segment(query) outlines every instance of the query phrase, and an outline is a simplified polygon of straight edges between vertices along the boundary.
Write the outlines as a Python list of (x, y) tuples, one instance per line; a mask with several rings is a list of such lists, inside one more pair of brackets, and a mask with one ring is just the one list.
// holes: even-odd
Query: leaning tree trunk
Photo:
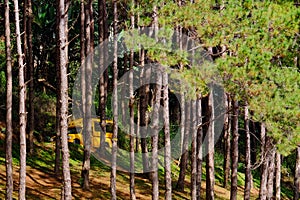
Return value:
[(19, 8), (18, 1), (14, 0), (15, 14), (15, 19), (17, 42), (17, 46), (19, 74), (19, 90), (20, 88), (19, 95), (19, 114), (20, 136), (20, 166), (19, 187), (19, 199), (22, 199), (21, 200), (26, 198), (25, 194), (26, 192), (26, 112), (25, 108), (26, 94), (26, 87), (24, 79), (24, 57), (22, 51), (21, 36), (20, 27), (19, 12)]
[(247, 103), (246, 104), (244, 108), (244, 123), (246, 138), (246, 153), (245, 164), (246, 168), (245, 173), (245, 182), (244, 195), (244, 199), (250, 199), (251, 183), (251, 146), (250, 142), (251, 142), (249, 125), (250, 121), (249, 113), (249, 109)]
[(237, 198), (237, 192), (238, 186), (237, 182), (238, 158), (238, 141), (239, 137), (238, 130), (238, 108), (239, 110), (238, 102), (237, 100), (233, 100), (232, 105), (233, 109), (232, 128), (233, 141), (232, 142), (232, 169), (231, 182), (231, 186), (230, 199), (232, 200), (236, 200)]
[(114, 40), (113, 47), (114, 45), (113, 70), (113, 88), (114, 86), (113, 95), (113, 127), (112, 146), (112, 150), (111, 171), (110, 184), (111, 198), (112, 200), (116, 200), (117, 199), (116, 190), (116, 171), (117, 151), (117, 147), (118, 127), (118, 93), (117, 95), (118, 88), (117, 84), (118, 72), (118, 57), (117, 50), (118, 46), (117, 41), (117, 24), (118, 18), (117, 1), (115, 0), (113, 2), (113, 8), (114, 19), (113, 24)]
[(62, 157), (63, 179), (63, 199), (67, 200), (72, 199), (71, 178), (70, 174), (69, 157), (68, 140), (67, 136), (68, 128), (68, 84), (67, 65), (68, 55), (67, 47), (68, 49), (66, 28), (67, 24), (66, 22), (67, 16), (66, 18), (67, 12), (66, 4), (65, 0), (59, 0), (58, 5), (57, 11), (59, 14), (58, 32), (59, 48), (59, 53), (60, 75), (60, 91), (61, 103), (60, 112), (61, 116), (60, 120), (62, 153)]
[(295, 187), (294, 200), (298, 200), (300, 197), (300, 144), (297, 148), (296, 154), (297, 153), (296, 163), (295, 172), (295, 179), (294, 183)]
[(5, 0), (5, 39), (6, 61), (6, 139), (5, 137), (6, 143), (6, 159), (5, 157), (6, 163), (6, 199), (10, 200), (11, 198), (12, 200), (13, 188), (13, 178), (12, 157), (12, 137), (13, 133), (12, 126), (12, 68), (11, 47), (10, 31), (9, 10), (9, 0)]

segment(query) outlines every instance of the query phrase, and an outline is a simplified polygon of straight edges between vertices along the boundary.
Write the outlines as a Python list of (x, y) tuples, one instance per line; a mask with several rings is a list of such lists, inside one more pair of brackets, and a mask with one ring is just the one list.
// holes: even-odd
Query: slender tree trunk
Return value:
[(276, 152), (276, 159), (275, 163), (276, 161), (275, 177), (275, 198), (276, 200), (280, 200), (281, 198), (281, 156), (279, 152)]
[(208, 102), (208, 107), (209, 123), (206, 137), (208, 138), (207, 143), (207, 148), (206, 146), (207, 151), (206, 164), (206, 200), (213, 200), (214, 198), (214, 186), (215, 182), (214, 161), (214, 118), (215, 120), (214, 111), (214, 105), (213, 90), (210, 91)]
[(225, 104), (226, 110), (224, 127), (224, 137), (225, 143), (224, 148), (225, 146), (224, 164), (224, 182), (223, 187), (227, 189), (230, 175), (230, 169), (231, 159), (230, 155), (231, 143), (231, 119), (230, 112), (231, 114), (231, 104), (230, 95), (225, 93)]
[(101, 122), (101, 128), (103, 132), (100, 136), (100, 152), (104, 152), (105, 143), (106, 127), (106, 111), (107, 91), (107, 87), (108, 73), (107, 69), (103, 69), (106, 63), (106, 59), (108, 56), (106, 45), (104, 43), (108, 36), (107, 19), (106, 1), (104, 0), (99, 0), (98, 3), (99, 9), (98, 7), (100, 17), (98, 26), (99, 30), (99, 43), (104, 45), (103, 46), (101, 50), (103, 50), (100, 55), (100, 66), (101, 70), (99, 71), (103, 74), (100, 74), (99, 93), (100, 97), (99, 98), (99, 111)]
[(86, 67), (85, 66), (85, 28), (85, 1), (83, 0), (81, 0), (80, 5), (80, 51), (81, 69), (80, 67), (81, 73), (81, 88), (82, 112), (82, 118), (85, 119), (85, 114), (86, 96), (86, 86), (85, 77), (86, 79), (85, 71)]
[(28, 56), (27, 54), (28, 59), (29, 77), (30, 80), (29, 85), (29, 153), (33, 155), (34, 148), (33, 137), (35, 121), (34, 116), (34, 68), (33, 56), (32, 35), (32, 22), (33, 18), (32, 7), (32, 2), (31, 0), (27, 0), (28, 19), (27, 23), (28, 50)]
[(84, 119), (84, 154), (82, 171), (83, 185), (83, 189), (87, 190), (90, 188), (89, 179), (90, 164), (91, 148), (92, 126), (91, 114), (92, 98), (92, 83), (91, 76), (92, 78), (93, 51), (94, 47), (93, 36), (93, 29), (94, 31), (93, 24), (93, 10), (92, 6), (93, 0), (89, 0), (85, 10), (86, 28), (86, 51), (85, 68), (86, 66), (85, 73), (85, 77), (86, 89), (85, 93), (86, 101)]
[(116, 171), (117, 151), (117, 147), (118, 127), (118, 97), (117, 90), (118, 66), (118, 59), (117, 50), (118, 46), (117, 41), (117, 22), (118, 18), (117, 1), (115, 0), (113, 2), (113, 10), (114, 19), (113, 23), (114, 39), (114, 50), (113, 71), (113, 88), (114, 86), (113, 95), (113, 126), (112, 147), (112, 152), (111, 171), (110, 184), (111, 194), (111, 198), (112, 200), (116, 200), (117, 199), (116, 190)]
[(67, 136), (68, 126), (68, 89), (67, 66), (67, 62), (68, 58), (67, 51), (68, 46), (66, 40), (67, 42), (67, 35), (66, 28), (67, 24), (66, 21), (67, 17), (66, 16), (68, 12), (65, 5), (68, 3), (63, 0), (59, 0), (57, 12), (59, 13), (58, 34), (58, 38), (60, 46), (59, 54), (60, 74), (60, 80), (61, 86), (60, 90), (61, 104), (60, 110), (61, 116), (60, 120), (61, 134), (62, 156), (63, 180), (63, 198), (67, 200), (72, 199), (71, 178), (70, 174), (69, 157), (68, 140)]
[(5, 0), (5, 39), (6, 61), (6, 140), (6, 159), (5, 157), (6, 163), (6, 198), (7, 200), (11, 200), (12, 199), (13, 187), (13, 176), (12, 155), (12, 137), (13, 133), (12, 124), (12, 68), (11, 47), (10, 31), (9, 10), (9, 0)]
[(176, 187), (178, 191), (184, 191), (184, 184), (187, 167), (188, 159), (188, 145), (190, 126), (190, 111), (191, 113), (190, 103), (188, 100), (185, 104), (185, 113), (186, 118), (184, 126), (185, 131), (184, 133), (182, 149), (182, 153), (180, 161), (180, 171), (178, 180), (177, 185)]
[(245, 163), (246, 168), (245, 173), (245, 184), (244, 195), (244, 199), (250, 199), (251, 183), (251, 146), (250, 142), (251, 142), (249, 125), (250, 121), (249, 113), (249, 109), (247, 103), (246, 104), (244, 110), (244, 122), (246, 138), (246, 151), (245, 156), (246, 154)]
[(231, 182), (231, 186), (230, 199), (232, 200), (236, 200), (237, 198), (237, 190), (238, 188), (237, 181), (238, 157), (238, 141), (239, 137), (238, 130), (238, 108), (239, 110), (238, 102), (237, 100), (233, 100), (232, 103), (233, 109), (232, 128), (233, 141), (232, 142), (232, 169)]
[(195, 100), (194, 99), (191, 103), (191, 132), (192, 138), (191, 157), (191, 199), (196, 200), (197, 198), (197, 106), (197, 101)]
[(156, 74), (156, 82), (155, 99), (153, 111), (153, 119), (152, 144), (152, 200), (158, 200), (159, 198), (159, 189), (158, 170), (158, 144), (159, 124), (159, 112), (161, 96), (162, 79), (161, 68), (157, 69), (159, 70)]
[(172, 183), (171, 164), (172, 160), (171, 159), (171, 150), (170, 131), (169, 111), (169, 93), (168, 78), (168, 74), (165, 72), (163, 72), (163, 110), (164, 126), (165, 146), (165, 161), (164, 159), (165, 165), (165, 192), (165, 199), (167, 200), (172, 199)]
[(297, 148), (296, 152), (297, 156), (296, 160), (295, 175), (295, 179), (294, 183), (295, 187), (294, 200), (298, 200), (300, 197), (300, 144)]
[[(130, 198), (131, 200), (135, 200), (136, 199), (135, 188), (135, 167), (134, 162), (135, 164), (134, 149), (134, 141), (135, 136), (134, 121), (134, 99), (133, 80), (133, 74), (134, 56), (134, 52), (132, 48), (130, 51), (130, 62), (129, 81), (129, 94), (130, 100), (129, 104), (130, 114)], [(131, 28), (134, 29), (135, 20), (133, 11), (131, 10), (130, 18), (131, 22)], [(132, 8), (134, 8), (134, 1), (132, 1)]]
[(261, 172), (261, 181), (259, 195), (260, 200), (266, 200), (267, 196), (267, 183), (269, 163), (269, 152), (270, 141), (269, 137), (266, 136), (266, 130), (265, 125), (263, 122), (261, 125), (261, 135), (262, 145), (264, 145), (264, 147), (262, 147), (262, 158), (263, 160)]
[(18, 62), (19, 68), (19, 89), (20, 89), (19, 93), (20, 97), (19, 104), (20, 136), (20, 165), (19, 186), (19, 199), (22, 199), (21, 200), (26, 198), (25, 193), (26, 195), (26, 112), (25, 108), (26, 94), (26, 87), (24, 79), (24, 56), (22, 52), (21, 34), (20, 27), (19, 12), (19, 8), (18, 1), (14, 0), (15, 16), (16, 31), (17, 41)]
[(197, 113), (197, 127), (198, 125), (197, 132), (197, 171), (197, 179), (196, 183), (197, 187), (197, 200), (200, 200), (201, 198), (201, 190), (202, 172), (202, 166), (203, 158), (202, 141), (203, 137), (202, 120), (202, 108), (201, 101), (202, 103), (201, 96), (200, 94), (197, 99), (197, 103), (196, 107)]
[(270, 155), (269, 164), (268, 173), (267, 188), (268, 192), (267, 193), (267, 198), (268, 200), (272, 200), (273, 198), (274, 179), (275, 167), (275, 156), (276, 152), (274, 147), (273, 144), (270, 150)]

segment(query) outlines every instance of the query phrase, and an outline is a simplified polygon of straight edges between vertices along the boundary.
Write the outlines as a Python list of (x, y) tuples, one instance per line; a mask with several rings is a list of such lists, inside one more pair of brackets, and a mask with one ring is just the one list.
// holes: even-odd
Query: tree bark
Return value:
[[(178, 191), (184, 191), (184, 184), (187, 167), (188, 159), (188, 145), (190, 126), (190, 112), (191, 114), (190, 102), (188, 101), (182, 106), (185, 106), (185, 115), (184, 132), (182, 148), (182, 153), (180, 161), (180, 171), (178, 181), (176, 187)], [(183, 128), (182, 126), (181, 128)]]
[(197, 113), (197, 127), (198, 125), (197, 132), (197, 156), (197, 178), (196, 182), (197, 188), (197, 200), (200, 200), (201, 198), (201, 191), (202, 173), (202, 166), (203, 158), (202, 141), (203, 137), (202, 120), (202, 108), (201, 101), (202, 103), (201, 96), (200, 94), (197, 99), (196, 111)]
[(214, 111), (214, 105), (213, 90), (212, 88), (208, 98), (208, 109), (209, 123), (207, 131), (207, 136), (205, 136), (209, 139), (207, 141), (207, 145), (206, 170), (206, 200), (213, 200), (214, 198), (214, 186), (215, 182), (214, 161), (214, 118), (215, 120)]
[(113, 64), (113, 88), (114, 86), (113, 95), (113, 126), (112, 147), (112, 152), (111, 171), (110, 184), (111, 196), (111, 200), (115, 200), (117, 199), (116, 190), (116, 171), (117, 151), (117, 147), (118, 127), (118, 98), (117, 94), (118, 88), (117, 84), (118, 72), (118, 57), (117, 50), (118, 46), (117, 41), (117, 24), (118, 16), (117, 1), (115, 0), (113, 2), (113, 12), (114, 18), (113, 25), (114, 41), (113, 46), (114, 44), (114, 52), (113, 57), (114, 55)]
[(61, 104), (60, 110), (61, 116), (60, 120), (62, 153), (62, 157), (63, 179), (63, 198), (67, 200), (72, 199), (71, 178), (70, 174), (69, 157), (68, 140), (67, 136), (68, 126), (68, 88), (67, 65), (68, 55), (67, 47), (68, 49), (67, 40), (67, 35), (66, 28), (67, 24), (66, 21), (67, 17), (66, 16), (68, 12), (66, 7), (67, 1), (63, 0), (59, 0), (58, 5), (57, 11), (59, 14), (58, 32), (59, 48), (60, 46), (59, 53), (60, 75), (60, 82), (61, 86), (60, 90)]
[(153, 111), (153, 119), (152, 144), (152, 178), (152, 200), (158, 200), (159, 198), (159, 189), (158, 170), (158, 144), (159, 124), (159, 112), (161, 96), (162, 83), (162, 79), (161, 68), (157, 69), (159, 70), (156, 74), (156, 80), (155, 99)]
[(93, 29), (94, 31), (93, 24), (93, 9), (92, 5), (94, 0), (89, 0), (87, 4), (85, 9), (86, 29), (86, 45), (85, 74), (86, 91), (84, 91), (86, 99), (85, 112), (83, 121), (84, 125), (84, 154), (82, 171), (83, 185), (83, 189), (88, 190), (90, 187), (89, 181), (90, 161), (91, 153), (91, 149), (92, 141), (91, 143), (92, 131), (91, 109), (92, 103), (92, 83), (91, 76), (92, 78), (93, 52), (94, 47), (93, 36)]
[(233, 109), (232, 126), (232, 133), (233, 137), (232, 146), (232, 169), (231, 182), (231, 186), (230, 199), (232, 200), (236, 200), (237, 198), (237, 191), (238, 187), (237, 183), (238, 157), (238, 141), (239, 137), (238, 130), (238, 110), (239, 108), (238, 101), (233, 99), (232, 102)]
[(230, 115), (231, 113), (231, 104), (230, 95), (225, 93), (225, 101), (226, 113), (224, 117), (225, 118), (224, 127), (224, 140), (225, 146), (224, 144), (225, 149), (224, 164), (224, 182), (223, 187), (227, 189), (228, 185), (230, 174), (230, 169), (231, 159), (230, 155), (231, 143), (231, 119)]
[(279, 152), (276, 152), (276, 159), (275, 163), (276, 161), (275, 177), (275, 198), (276, 200), (280, 200), (281, 198), (281, 156)]
[(22, 51), (21, 34), (20, 27), (19, 12), (19, 8), (18, 1), (14, 0), (15, 18), (16, 29), (17, 45), (18, 60), (19, 74), (19, 107), (19, 111), (20, 139), (20, 159), (19, 192), (19, 199), (24, 200), (22, 199), (26, 199), (26, 195), (25, 197), (26, 191), (26, 112), (25, 108), (26, 94), (26, 87), (24, 79), (25, 79), (24, 68), (25, 68), (24, 59), (24, 55)]
[(197, 102), (196, 100), (192, 100), (191, 105), (191, 133), (192, 137), (191, 156), (191, 198), (192, 200), (196, 200), (197, 198), (197, 106)]
[(294, 183), (295, 187), (294, 200), (298, 200), (300, 197), (300, 144), (297, 148), (296, 152), (297, 156), (296, 161), (295, 174), (295, 178)]
[(106, 58), (108, 57), (107, 48), (104, 42), (107, 38), (108, 37), (107, 16), (106, 1), (104, 0), (99, 0), (98, 2), (99, 18), (99, 22), (98, 26), (99, 30), (99, 41), (100, 45), (103, 44), (102, 51), (100, 55), (100, 72), (103, 74), (100, 74), (99, 89), (99, 113), (101, 121), (101, 128), (103, 132), (100, 136), (100, 152), (104, 152), (105, 143), (106, 127), (106, 113), (107, 91), (108, 73), (107, 69), (104, 69), (106, 62)]
[(12, 124), (12, 68), (11, 47), (10, 29), (9, 12), (9, 0), (5, 0), (5, 34), (5, 40), (6, 62), (6, 139), (5, 137), (6, 143), (5, 141), (6, 147), (6, 158), (5, 156), (6, 164), (6, 197), (4, 197), (8, 200), (12, 200), (13, 188), (13, 173), (12, 152), (12, 137), (13, 133)]
[(165, 161), (164, 159), (165, 165), (165, 192), (165, 199), (167, 200), (172, 199), (172, 181), (171, 164), (172, 160), (171, 159), (171, 149), (170, 132), (170, 128), (169, 109), (169, 87), (168, 74), (165, 72), (163, 72), (163, 110), (164, 126), (165, 146)]
[(245, 163), (246, 168), (245, 173), (245, 184), (244, 195), (244, 199), (250, 199), (251, 183), (251, 142), (249, 124), (250, 123), (249, 110), (247, 103), (246, 104), (244, 108), (244, 122), (246, 138), (246, 151), (245, 156), (246, 154)]
[(263, 162), (261, 168), (261, 181), (259, 195), (260, 200), (266, 200), (267, 196), (267, 180), (268, 176), (269, 160), (269, 152), (270, 141), (269, 137), (266, 136), (266, 128), (264, 123), (262, 123), (261, 126), (261, 138), (263, 147), (262, 148), (262, 158), (261, 158)]
[[(129, 99), (130, 125), (130, 198), (131, 200), (135, 200), (136, 199), (135, 188), (135, 164), (134, 166), (135, 160), (135, 150), (134, 148), (135, 140), (134, 117), (134, 98), (133, 79), (133, 74), (134, 56), (134, 52), (132, 48), (130, 51), (130, 60), (129, 83), (129, 93), (130, 101)], [(131, 24), (131, 28), (134, 29), (135, 20), (133, 11), (131, 9), (130, 18)], [(134, 1), (132, 1), (132, 7), (134, 7)]]
[(273, 193), (274, 181), (275, 165), (275, 156), (276, 152), (274, 147), (272, 144), (270, 151), (270, 155), (269, 164), (268, 173), (267, 188), (268, 192), (267, 193), (267, 198), (268, 200), (272, 200), (273, 198)]

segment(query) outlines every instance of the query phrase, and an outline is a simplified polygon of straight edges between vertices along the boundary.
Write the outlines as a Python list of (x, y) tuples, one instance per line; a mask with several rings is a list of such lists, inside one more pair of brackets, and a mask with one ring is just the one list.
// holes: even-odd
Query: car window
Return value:
[(76, 134), (80, 133), (82, 128), (80, 127), (71, 127), (73, 128), (68, 128), (68, 134)]

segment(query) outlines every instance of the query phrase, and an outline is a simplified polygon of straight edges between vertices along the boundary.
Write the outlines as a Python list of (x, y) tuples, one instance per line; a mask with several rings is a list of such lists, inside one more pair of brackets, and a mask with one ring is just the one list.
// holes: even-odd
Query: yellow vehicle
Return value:
[[(68, 142), (82, 145), (84, 144), (82, 131), (83, 129), (83, 120), (84, 119), (80, 118), (69, 122), (68, 129)], [(92, 147), (97, 148), (100, 146), (100, 136), (101, 130), (100, 123), (100, 119), (96, 118), (92, 118), (92, 140), (91, 138), (92, 143)], [(112, 139), (113, 125), (113, 121), (111, 120), (106, 120), (106, 130), (105, 145), (109, 147), (112, 147)]]

